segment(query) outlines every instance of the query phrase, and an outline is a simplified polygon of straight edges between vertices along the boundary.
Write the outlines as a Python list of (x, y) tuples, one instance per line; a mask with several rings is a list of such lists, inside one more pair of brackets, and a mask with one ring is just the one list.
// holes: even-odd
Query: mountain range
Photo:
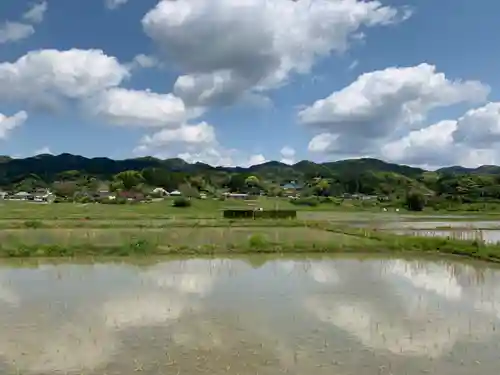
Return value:
[[(217, 171), (232, 173), (242, 173), (257, 174), (265, 178), (298, 178), (316, 175), (325, 176), (336, 174), (359, 174), (367, 171), (378, 172), (390, 172), (413, 178), (423, 174), (426, 170), (420, 168), (386, 162), (381, 160), (372, 158), (350, 159), (331, 162), (320, 163), (304, 160), (292, 165), (285, 164), (277, 161), (271, 161), (246, 168), (240, 167), (216, 167), (203, 163), (189, 163), (179, 158), (175, 158), (163, 160), (151, 157), (116, 160), (104, 157), (90, 158), (65, 153), (58, 155), (43, 154), (25, 158), (12, 158), (8, 156), (0, 156), (0, 181), (13, 180), (19, 180), (34, 173), (44, 179), (52, 180), (56, 175), (64, 171), (75, 170), (85, 174), (108, 178), (115, 174), (127, 170), (141, 170), (147, 168), (160, 168), (175, 172), (198, 173)], [(459, 166), (443, 167), (435, 172), (442, 174), (500, 174), (500, 166), (485, 165), (477, 168), (467, 168)]]

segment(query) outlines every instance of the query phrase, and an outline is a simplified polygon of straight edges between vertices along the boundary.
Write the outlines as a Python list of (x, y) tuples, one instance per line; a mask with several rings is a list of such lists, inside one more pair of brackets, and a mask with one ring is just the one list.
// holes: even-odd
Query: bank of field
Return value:
[(96, 247), (113, 247), (141, 243), (156, 247), (178, 247), (200, 249), (206, 246), (225, 248), (231, 246), (242, 247), (274, 244), (289, 247), (293, 246), (308, 248), (313, 244), (321, 246), (356, 243), (358, 241), (355, 236), (332, 232), (316, 228), (302, 227), (287, 227), (276, 222), (275, 226), (230, 226), (180, 227), (172, 226), (159, 229), (137, 229), (133, 228), (121, 229), (95, 229), (91, 228), (71, 229), (20, 229), (4, 230), (0, 232), (0, 244), (6, 244), (33, 246), (39, 245), (46, 246), (56, 245), (66, 247), (90, 245)]

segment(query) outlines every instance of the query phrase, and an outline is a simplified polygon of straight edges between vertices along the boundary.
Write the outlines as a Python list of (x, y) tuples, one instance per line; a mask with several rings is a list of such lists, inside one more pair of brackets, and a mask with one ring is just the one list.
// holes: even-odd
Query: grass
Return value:
[[(321, 211), (298, 207), (300, 217), (295, 220), (223, 220), (221, 209), (229, 207), (249, 207), (245, 202), (196, 201), (191, 208), (173, 208), (169, 201), (134, 205), (64, 204), (42, 205), (26, 203), (5, 203), (0, 207), (2, 214), (0, 221), (0, 257), (65, 257), (193, 254), (197, 255), (261, 253), (311, 254), (316, 253), (376, 253), (391, 252), (410, 254), (452, 254), (491, 261), (500, 262), (500, 245), (485, 245), (481, 240), (461, 240), (454, 238), (403, 236), (373, 229), (357, 229), (347, 225), (352, 222), (362, 222), (366, 223), (398, 219), (409, 220), (420, 217), (402, 213)], [(276, 200), (262, 199), (256, 203), (256, 207), (273, 208), (277, 205)], [(278, 206), (285, 209), (290, 206)]]
[(141, 204), (113, 205), (69, 203), (62, 203), (50, 205), (36, 204), (24, 202), (0, 201), (1, 219), (6, 220), (43, 220), (94, 219), (131, 220), (144, 217), (162, 220), (177, 218), (192, 219), (198, 219), (221, 218), (221, 210), (228, 209), (259, 207), (266, 209), (275, 208), (297, 210), (301, 219), (327, 219), (331, 217), (337, 219), (370, 216), (386, 215), (390, 217), (397, 216), (406, 216), (418, 220), (426, 220), (428, 216), (437, 216), (446, 215), (447, 220), (461, 220), (472, 217), (483, 217), (488, 220), (500, 219), (500, 211), (455, 211), (451, 212), (437, 211), (427, 208), (421, 212), (409, 212), (403, 209), (396, 213), (393, 207), (387, 212), (382, 212), (382, 207), (374, 203), (370, 205), (345, 201), (340, 205), (329, 203), (322, 204), (316, 207), (293, 205), (285, 198), (275, 198), (261, 197), (255, 201), (230, 200), (220, 201), (210, 199), (204, 200), (193, 200), (193, 205), (188, 208), (180, 208), (172, 207), (172, 200), (168, 199), (164, 201)]

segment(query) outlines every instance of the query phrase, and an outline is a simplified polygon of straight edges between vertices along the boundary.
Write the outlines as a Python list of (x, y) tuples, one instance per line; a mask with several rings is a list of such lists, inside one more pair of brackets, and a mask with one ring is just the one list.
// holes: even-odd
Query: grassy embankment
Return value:
[[(367, 222), (394, 218), (394, 213), (345, 212), (309, 209), (300, 207), (297, 220), (225, 220), (221, 218), (223, 208), (239, 206), (249, 208), (245, 202), (195, 201), (192, 208), (174, 208), (167, 202), (135, 205), (63, 204), (45, 205), (6, 202), (0, 206), (0, 257), (116, 256), (137, 255), (190, 254), (293, 253), (380, 252), (438, 253), (462, 255), (493, 261), (500, 261), (500, 246), (483, 244), (479, 241), (462, 241), (453, 239), (400, 236), (371, 229), (356, 229), (349, 226), (349, 222)], [(280, 208), (290, 208), (289, 202), (268, 200), (258, 202), (259, 207), (272, 208), (278, 204)]]

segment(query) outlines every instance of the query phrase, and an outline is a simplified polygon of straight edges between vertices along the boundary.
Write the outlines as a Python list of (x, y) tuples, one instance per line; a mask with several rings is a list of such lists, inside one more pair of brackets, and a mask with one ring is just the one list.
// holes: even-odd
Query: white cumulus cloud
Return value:
[(295, 149), (292, 148), (288, 146), (284, 146), (281, 150), (280, 153), (282, 157), (281, 162), (287, 164), (291, 165), (295, 163), (295, 156), (296, 152)]
[(129, 1), (127, 0), (105, 0), (105, 5), (107, 9), (113, 10), (118, 8), (124, 5)]
[(303, 0), (294, 2), (289, 0), (246, 0), (242, 1), (224, 0), (191, 1), (185, 0), (171, 1), (162, 0), (144, 16), (142, 22), (145, 32), (155, 43), (167, 59), (183, 72), (175, 84), (173, 92), (184, 99), (188, 105), (229, 104), (254, 91), (259, 92), (282, 85), (295, 73), (302, 74), (308, 73), (317, 60), (334, 52), (344, 52), (365, 27), (381, 26), (399, 22), (409, 17), (411, 12), (407, 9), (384, 6), (378, 1), (342, 0)]
[(35, 30), (32, 24), (36, 24), (42, 22), (48, 7), (47, 2), (43, 2), (35, 4), (22, 15), (22, 19), (26, 22), (12, 21), (7, 20), (0, 24), (0, 44), (2, 44), (19, 41), (27, 38), (34, 34)]
[(383, 146), (381, 150), (382, 156), (392, 161), (420, 165), (427, 165), (434, 167), (459, 164), (468, 167), (474, 167), (485, 164), (500, 164), (500, 102), (491, 102), (481, 107), (469, 110), (462, 116), (455, 120), (444, 120), (421, 129), (412, 131), (406, 135)]
[(135, 56), (130, 64), (131, 69), (138, 68), (152, 68), (160, 65), (160, 61), (154, 56), (142, 54), (139, 54)]
[(201, 113), (196, 110), (187, 109), (182, 100), (172, 94), (160, 94), (149, 91), (131, 90), (120, 88), (111, 88), (88, 100), (86, 104), (89, 111), (98, 116), (102, 116), (110, 122), (116, 124), (141, 126), (146, 127), (178, 127), (188, 119), (196, 117)]
[(38, 23), (42, 22), (45, 16), (45, 14), (48, 8), (48, 4), (45, 0), (43, 2), (35, 4), (28, 11), (23, 14), (23, 19), (29, 22), (34, 23)]
[(183, 125), (176, 129), (165, 129), (158, 132), (151, 136), (145, 136), (140, 143), (152, 147), (158, 147), (175, 144), (176, 143), (183, 143), (195, 145), (208, 144), (213, 144), (216, 140), (215, 132), (213, 127), (205, 122), (194, 125)]
[(9, 117), (1, 113), (0, 114), (0, 139), (6, 139), (11, 131), (16, 128), (22, 125), (28, 118), (28, 114), (24, 111), (21, 111)]
[(46, 154), (53, 155), (53, 153), (49, 147), (47, 146), (45, 146), (41, 148), (34, 151), (34, 155), (42, 155)]
[(174, 129), (163, 129), (152, 135), (146, 135), (140, 141), (138, 146), (134, 149), (134, 153), (141, 156), (150, 155), (160, 158), (178, 157), (190, 163), (201, 162), (216, 166), (248, 166), (262, 163), (267, 160), (262, 154), (248, 155), (233, 149), (228, 149), (222, 146), (217, 139), (214, 127), (206, 122), (202, 122), (197, 124), (183, 124), (179, 127)]
[(32, 25), (30, 25), (18, 22), (13, 22), (7, 21), (0, 26), (0, 44), (18, 41), (26, 38), (32, 35), (35, 31)]
[(430, 110), (466, 102), (472, 103), (485, 101), (490, 91), (489, 87), (477, 81), (451, 80), (442, 73), (437, 72), (434, 66), (427, 64), (421, 64), (413, 67), (393, 67), (360, 75), (353, 83), (323, 99), (318, 100), (310, 106), (300, 111), (298, 115), (300, 122), (320, 132), (309, 144), (309, 151), (332, 153), (347, 153), (355, 150), (359, 153), (369, 153), (378, 150), (381, 144), (391, 141), (394, 137), (421, 128)]
[(0, 99), (9, 100), (17, 100), (33, 104), (44, 103), (48, 101), (56, 101), (59, 97), (74, 98), (80, 98), (96, 94), (104, 90), (118, 85), (129, 76), (128, 70), (115, 58), (107, 55), (101, 50), (87, 50), (73, 49), (62, 51), (51, 49), (31, 51), (14, 62), (6, 62), (0, 63)]

